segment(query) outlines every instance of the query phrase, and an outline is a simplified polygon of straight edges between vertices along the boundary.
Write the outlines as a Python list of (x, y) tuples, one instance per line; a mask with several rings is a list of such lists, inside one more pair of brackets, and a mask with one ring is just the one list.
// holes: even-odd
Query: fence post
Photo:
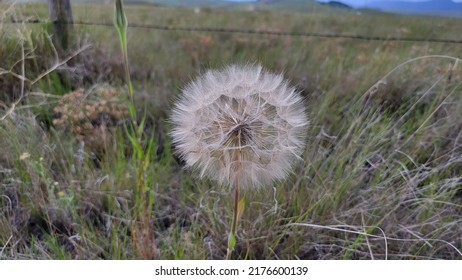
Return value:
[(70, 0), (48, 0), (48, 5), (50, 18), (53, 23), (54, 27), (54, 31), (56, 42), (58, 43), (61, 50), (66, 51), (68, 47), (72, 31), (73, 18)]

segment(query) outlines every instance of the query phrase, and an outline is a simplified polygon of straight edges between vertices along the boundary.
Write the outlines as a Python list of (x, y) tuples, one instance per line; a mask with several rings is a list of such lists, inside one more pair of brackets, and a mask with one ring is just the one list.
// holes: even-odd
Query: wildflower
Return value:
[(114, 130), (125, 118), (129, 116), (128, 108), (120, 97), (120, 92), (115, 88), (105, 85), (97, 85), (87, 91), (81, 89), (65, 94), (59, 101), (57, 105), (54, 109), (56, 115), (52, 122), (57, 127), (70, 132), (80, 141), (85, 141), (94, 151), (104, 149), (101, 145), (104, 141), (106, 136)]
[(174, 126), (171, 133), (173, 141), (188, 167), (199, 168), (201, 176), (206, 175), (222, 184), (228, 184), (234, 190), (234, 207), (233, 218), (228, 238), (227, 259), (231, 259), (231, 254), (236, 244), (236, 229), (240, 214), (244, 207), (239, 201), (239, 189), (243, 186), (262, 186), (284, 178), (305, 147), (306, 133), (308, 122), (301, 96), (279, 75), (264, 71), (261, 66), (242, 66), (232, 65), (220, 71), (209, 71), (188, 85), (184, 90), (182, 96), (173, 109), (172, 118)]
[(247, 186), (263, 186), (275, 180), (284, 179), (293, 164), (299, 157), (305, 146), (308, 122), (302, 97), (280, 75), (267, 72), (258, 65), (241, 66), (233, 65), (221, 70), (211, 70), (191, 83), (183, 90), (183, 94), (173, 109), (172, 119), (174, 127), (171, 135), (180, 155), (185, 161), (187, 166), (199, 169), (201, 177), (206, 176), (223, 184)]
[(19, 159), (23, 161), (29, 158), (30, 158), (30, 153), (26, 152), (24, 152), (20, 155)]

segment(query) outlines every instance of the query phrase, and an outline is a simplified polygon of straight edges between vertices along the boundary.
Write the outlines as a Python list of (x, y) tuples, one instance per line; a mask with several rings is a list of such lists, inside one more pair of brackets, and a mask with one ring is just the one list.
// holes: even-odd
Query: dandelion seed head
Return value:
[(187, 85), (175, 106), (171, 117), (173, 124), (171, 135), (177, 151), (189, 167), (198, 169), (201, 177), (206, 176), (221, 183), (233, 186), (237, 183), (244, 187), (261, 186), (269, 184), (274, 180), (281, 180), (285, 178), (293, 165), (299, 158), (305, 146), (308, 123), (303, 100), (299, 93), (285, 81), (281, 75), (268, 72), (258, 65), (233, 65), (220, 70), (210, 70)]

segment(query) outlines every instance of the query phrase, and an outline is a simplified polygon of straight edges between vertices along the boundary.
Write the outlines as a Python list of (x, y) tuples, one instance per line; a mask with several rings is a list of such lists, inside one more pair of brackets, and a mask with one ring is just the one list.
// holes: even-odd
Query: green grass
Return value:
[[(460, 100), (462, 76), (459, 60), (460, 44), (367, 41), (355, 40), (156, 30), (132, 28), (128, 30), (128, 49), (138, 117), (146, 114), (146, 122), (140, 142), (145, 148), (151, 139), (155, 142), (142, 175), (124, 123), (115, 126), (100, 145), (77, 141), (73, 134), (53, 125), (54, 109), (63, 93), (82, 87), (89, 88), (107, 83), (127, 94), (117, 31), (112, 27), (76, 25), (74, 51), (88, 44), (92, 46), (49, 74), (31, 83), (57, 64), (46, 25), (0, 25), (0, 76), (1, 116), (9, 113), (0, 123), (0, 259), (221, 259), (225, 257), (232, 210), (230, 189), (199, 178), (196, 173), (184, 170), (173, 152), (168, 134), (170, 108), (184, 85), (206, 69), (234, 63), (258, 62), (274, 72), (281, 71), (305, 96), (311, 124), (303, 164), (298, 165), (286, 180), (263, 189), (245, 192), (246, 206), (240, 222), (233, 259), (462, 259), (462, 184), (461, 173), (462, 153), (460, 131), (462, 125)], [(227, 10), (193, 12), (189, 9), (127, 6), (128, 22), (136, 23), (207, 27), (220, 27), (409, 37), (458, 38), (457, 19), (377, 14), (372, 15), (326, 10), (316, 13), (247, 12)], [(112, 22), (112, 6), (74, 6), (76, 20)], [(12, 15), (20, 17), (46, 18), (47, 8), (42, 5), (22, 5), (1, 16), (7, 20)], [(145, 195), (153, 198), (142, 221), (138, 224), (136, 182), (140, 175), (148, 188)], [(23, 89), (24, 97), (13, 110), (9, 110)], [(17, 75), (28, 77), (23, 86)]]

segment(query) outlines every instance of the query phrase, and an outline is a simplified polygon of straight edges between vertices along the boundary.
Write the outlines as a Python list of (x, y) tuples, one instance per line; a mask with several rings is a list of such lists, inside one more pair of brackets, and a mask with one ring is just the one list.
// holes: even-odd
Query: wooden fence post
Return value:
[(54, 27), (54, 31), (56, 42), (58, 43), (61, 50), (66, 51), (69, 45), (69, 43), (73, 30), (72, 26), (73, 22), (73, 18), (70, 0), (48, 0), (48, 6), (49, 10), (50, 18), (53, 23)]

